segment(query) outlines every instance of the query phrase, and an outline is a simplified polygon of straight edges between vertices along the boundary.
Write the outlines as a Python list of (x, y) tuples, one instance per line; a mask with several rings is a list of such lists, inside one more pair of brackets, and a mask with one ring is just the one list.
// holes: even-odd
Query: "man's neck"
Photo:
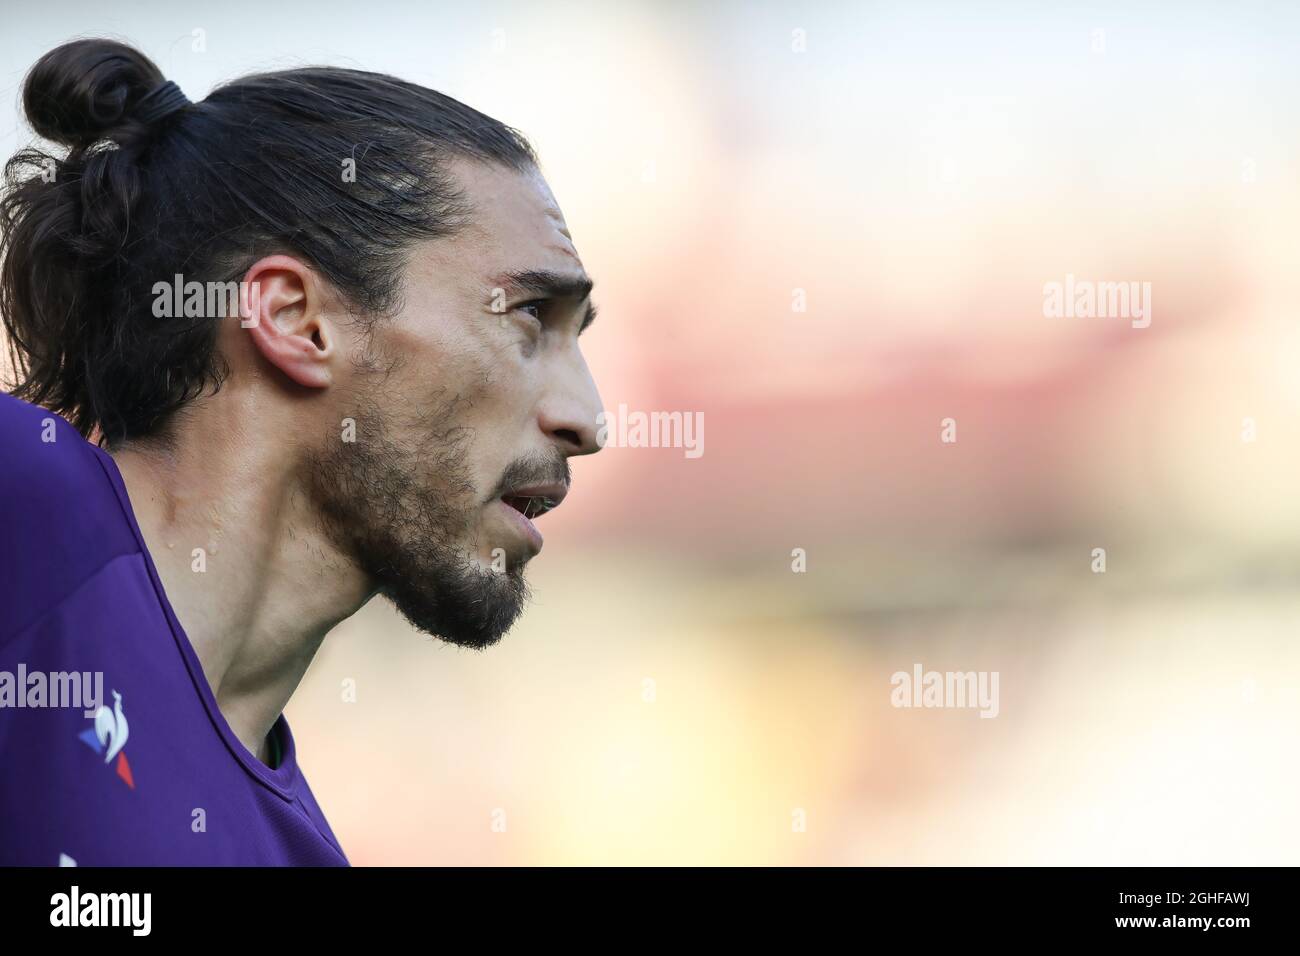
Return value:
[(268, 441), (230, 424), (239, 417), (226, 414), (213, 430), (207, 421), (189, 420), (170, 446), (128, 445), (113, 453), (139, 524), (169, 600), (196, 653), (222, 713), (241, 742), (260, 760), (268, 757), (267, 734), (293, 694), (328, 630), (360, 608), (372, 594), (365, 575), (325, 536), (288, 458), (293, 441)]

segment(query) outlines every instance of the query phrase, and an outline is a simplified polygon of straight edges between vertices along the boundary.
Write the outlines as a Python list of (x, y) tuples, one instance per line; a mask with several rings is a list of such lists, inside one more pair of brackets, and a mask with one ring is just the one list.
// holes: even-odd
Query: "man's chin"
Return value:
[(455, 574), (425, 576), (420, 582), (394, 582), (381, 590), (415, 628), (454, 645), (482, 650), (498, 642), (515, 623), (528, 599), (529, 590), (521, 569), (499, 572), (477, 567), (459, 569)]

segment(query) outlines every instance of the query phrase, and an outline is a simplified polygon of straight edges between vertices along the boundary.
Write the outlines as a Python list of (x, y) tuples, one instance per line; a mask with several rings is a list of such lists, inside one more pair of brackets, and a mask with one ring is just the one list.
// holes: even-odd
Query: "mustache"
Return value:
[(549, 484), (562, 484), (567, 488), (571, 483), (571, 471), (567, 457), (557, 452), (555, 456), (533, 455), (518, 459), (507, 467), (492, 493), (485, 501), (490, 502), (516, 488)]

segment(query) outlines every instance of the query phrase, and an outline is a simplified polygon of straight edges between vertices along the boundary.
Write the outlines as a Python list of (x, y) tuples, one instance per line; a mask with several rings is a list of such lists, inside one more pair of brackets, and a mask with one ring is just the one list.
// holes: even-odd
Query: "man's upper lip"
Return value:
[(568, 486), (560, 483), (522, 486), (509, 489), (501, 497), (544, 497), (553, 501), (556, 506), (564, 499), (568, 492)]

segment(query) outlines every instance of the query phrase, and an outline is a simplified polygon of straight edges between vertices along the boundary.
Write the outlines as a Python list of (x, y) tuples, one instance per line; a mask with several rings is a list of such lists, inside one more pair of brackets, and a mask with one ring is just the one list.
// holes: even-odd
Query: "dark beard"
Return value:
[(477, 565), (467, 533), (477, 501), (464, 461), (471, 434), (452, 425), (455, 399), (419, 424), (427, 437), (416, 446), (392, 441), (383, 413), (370, 401), (356, 417), (356, 442), (343, 442), (335, 431), (323, 452), (311, 461), (310, 487), (330, 538), (362, 568), (414, 627), (458, 646), (481, 649), (496, 643), (514, 623), (529, 595), (521, 565), (499, 572)]

